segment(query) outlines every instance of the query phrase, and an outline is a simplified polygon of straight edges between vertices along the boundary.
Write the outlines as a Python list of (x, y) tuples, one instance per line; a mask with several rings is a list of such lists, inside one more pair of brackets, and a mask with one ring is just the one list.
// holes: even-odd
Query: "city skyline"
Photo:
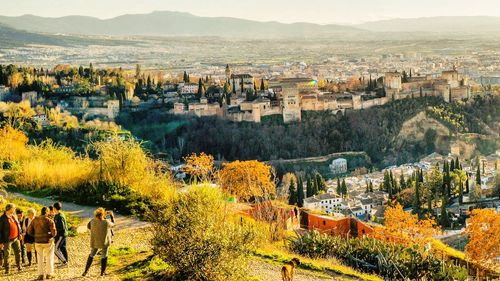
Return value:
[(73, 15), (89, 16), (104, 19), (112, 18), (125, 14), (143, 14), (155, 11), (171, 11), (188, 12), (198, 16), (219, 17), (223, 16), (262, 21), (275, 21), (287, 23), (298, 22), (306, 22), (322, 24), (351, 24), (397, 18), (412, 18), (442, 16), (500, 16), (500, 2), (493, 0), (482, 0), (473, 5), (468, 0), (445, 0), (437, 2), (432, 0), (408, 1), (380, 0), (368, 1), (364, 0), (342, 1), (313, 0), (307, 1), (292, 0), (286, 1), (279, 0), (269, 1), (260, 0), (239, 2), (228, 0), (221, 0), (205, 1), (193, 0), (178, 2), (167, 0), (146, 0), (141, 2), (130, 0), (108, 0), (104, 1), (90, 0), (76, 0), (72, 1), (58, 0), (37, 1), (33, 0), (21, 0), (19, 1), (3, 3), (0, 15), (9, 16), (18, 16), (28, 14), (46, 17), (59, 17)]

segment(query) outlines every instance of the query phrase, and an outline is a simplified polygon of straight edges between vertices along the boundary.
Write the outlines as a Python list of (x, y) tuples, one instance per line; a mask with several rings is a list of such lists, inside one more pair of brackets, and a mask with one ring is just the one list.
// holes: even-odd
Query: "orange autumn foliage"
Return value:
[(239, 160), (229, 163), (224, 163), (222, 169), (219, 173), (219, 183), (222, 189), (228, 194), (233, 195), (244, 201), (248, 201), (257, 197), (261, 197), (273, 195), (275, 194), (275, 184), (272, 180), (271, 166), (255, 160), (245, 161), (237, 161)]
[(192, 176), (204, 180), (208, 180), (212, 174), (214, 169), (214, 159), (212, 155), (208, 155), (203, 152), (198, 155), (194, 153), (184, 158), (186, 164), (183, 171)]
[(493, 209), (476, 209), (472, 211), (470, 220), (465, 231), (469, 236), (469, 242), (465, 248), (467, 257), (473, 260), (483, 263), (489, 263), (494, 262), (495, 259), (500, 256), (500, 214)]
[(409, 212), (404, 211), (401, 205), (397, 204), (396, 206), (387, 208), (384, 217), (384, 223), (385, 227), (379, 227), (375, 228), (375, 237), (379, 239), (399, 243), (407, 243), (409, 242), (424, 245), (428, 239), (439, 232), (439, 228), (436, 226), (436, 222), (434, 220), (430, 219), (419, 220), (417, 215), (412, 214)]

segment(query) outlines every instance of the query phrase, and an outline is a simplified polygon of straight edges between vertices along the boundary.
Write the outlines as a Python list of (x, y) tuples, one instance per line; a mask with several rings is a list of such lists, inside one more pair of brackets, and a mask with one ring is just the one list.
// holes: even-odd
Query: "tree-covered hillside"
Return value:
[[(205, 152), (221, 159), (231, 160), (238, 159), (257, 159), (262, 160), (285, 159), (316, 156), (345, 151), (366, 151), (373, 163), (387, 165), (412, 161), (435, 150), (434, 143), (436, 136), (430, 133), (423, 141), (407, 139), (403, 141), (397, 139), (403, 123), (420, 112), (441, 108), (453, 115), (443, 116), (436, 113), (432, 117), (450, 127), (452, 134), (460, 132), (487, 133), (485, 124), (490, 124), (489, 129), (494, 128), (499, 118), (497, 112), (500, 98), (496, 97), (481, 97), (466, 105), (446, 104), (440, 98), (424, 97), (394, 101), (384, 106), (356, 111), (349, 111), (344, 115), (334, 115), (329, 112), (303, 112), (302, 123), (284, 124), (280, 116), (265, 117), (262, 123), (236, 123), (218, 118), (202, 118), (179, 116), (158, 112), (144, 112), (122, 115), (119, 121), (125, 128), (131, 130), (134, 135), (149, 141), (153, 152), (167, 152), (175, 161), (192, 152)], [(451, 126), (453, 118), (459, 118), (460, 127), (455, 128)]]

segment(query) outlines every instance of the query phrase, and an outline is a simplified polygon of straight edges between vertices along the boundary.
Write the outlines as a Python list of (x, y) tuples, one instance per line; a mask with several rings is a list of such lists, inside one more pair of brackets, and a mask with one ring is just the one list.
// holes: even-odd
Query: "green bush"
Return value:
[(366, 272), (378, 274), (389, 280), (400, 280), (409, 278), (413, 280), (418, 280), (424, 278), (435, 280), (465, 280), (464, 268), (452, 265), (439, 259), (429, 252), (423, 252), (417, 245), (409, 246), (403, 246), (384, 242), (372, 238), (346, 239), (339, 236), (333, 236), (312, 231), (290, 240), (289, 245), (290, 249), (299, 254), (313, 258), (330, 258), (334, 257), (342, 261), (347, 265)]
[(246, 259), (256, 235), (251, 225), (235, 219), (225, 204), (229, 204), (223, 200), (220, 190), (208, 187), (191, 187), (189, 191), (179, 193), (160, 211), (156, 212), (152, 243), (155, 253), (164, 261), (175, 268), (174, 280), (245, 280)]

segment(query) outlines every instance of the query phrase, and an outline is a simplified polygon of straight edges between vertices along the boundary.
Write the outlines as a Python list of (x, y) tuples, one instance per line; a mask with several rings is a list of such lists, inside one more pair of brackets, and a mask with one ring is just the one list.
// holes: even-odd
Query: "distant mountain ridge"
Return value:
[(70, 35), (72, 36), (32, 32), (16, 29), (1, 23), (0, 24), (0, 48), (10, 48), (29, 45), (77, 46), (99, 45), (112, 46), (127, 44), (128, 45), (133, 45), (137, 42), (128, 40), (127, 41), (114, 38), (99, 38), (96, 36)]
[(87, 35), (123, 36), (213, 36), (231, 38), (258, 39), (289, 38), (313, 38), (368, 39), (398, 39), (417, 36), (425, 37), (437, 34), (454, 36), (458, 34), (487, 36), (491, 34), (500, 35), (500, 17), (476, 16), (454, 17), (431, 17), (423, 18), (383, 20), (354, 25), (342, 25), (330, 24), (324, 25), (309, 23), (295, 23), (263, 22), (227, 17), (202, 17), (182, 12), (158, 11), (147, 14), (129, 14), (107, 19), (101, 19), (85, 16), (68, 16), (56, 18), (51, 18), (28, 15), (14, 17), (0, 16), (0, 23), (15, 29), (36, 33)]
[(0, 16), (0, 22), (14, 28), (34, 32), (93, 35), (144, 36), (211, 36), (253, 38), (294, 37), (320, 37), (352, 32), (367, 32), (350, 26), (336, 25), (322, 25), (307, 23), (298, 23), (288, 24), (276, 22), (263, 22), (227, 17), (200, 17), (188, 13), (178, 12), (162, 11), (145, 14), (129, 14), (102, 20), (97, 18), (82, 16), (68, 16), (57, 18), (48, 18), (30, 15), (26, 15), (15, 17)]
[(393, 19), (369, 22), (353, 26), (357, 28), (375, 32), (438, 32), (443, 33), (447, 32), (454, 33), (459, 33), (461, 32), (466, 34), (475, 33), (486, 33), (491, 32), (496, 33), (500, 33), (500, 17), (484, 16), (445, 16), (441, 17), (430, 17), (401, 19)]

